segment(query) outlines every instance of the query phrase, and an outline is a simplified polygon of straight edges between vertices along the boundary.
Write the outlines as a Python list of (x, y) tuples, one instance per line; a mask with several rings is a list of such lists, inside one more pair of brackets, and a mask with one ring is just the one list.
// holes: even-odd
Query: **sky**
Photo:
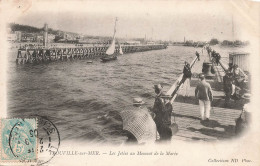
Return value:
[[(233, 12), (234, 5), (227, 4), (220, 1), (209, 1), (205, 2), (196, 1), (191, 3), (191, 1), (143, 1), (79, 1), (75, 2), (69, 1), (55, 1), (51, 4), (50, 1), (43, 1), (40, 3), (33, 3), (30, 8), (18, 15), (13, 15), (8, 22), (13, 22), (26, 25), (30, 25), (38, 27), (42, 27), (46, 22), (50, 28), (96, 36), (112, 36), (115, 18), (118, 17), (117, 28), (117, 37), (140, 38), (144, 38), (156, 40), (162, 40), (183, 41), (185, 36), (187, 40), (208, 41), (212, 38), (232, 40), (238, 39), (243, 40), (247, 40), (249, 28), (245, 28), (245, 23), (241, 16)], [(232, 33), (232, 19), (233, 17), (234, 33)]]

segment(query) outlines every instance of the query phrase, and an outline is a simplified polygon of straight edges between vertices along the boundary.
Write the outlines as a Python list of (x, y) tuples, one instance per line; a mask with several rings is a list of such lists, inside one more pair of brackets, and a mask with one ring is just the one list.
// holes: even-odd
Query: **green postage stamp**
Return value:
[(35, 162), (37, 159), (37, 120), (36, 118), (24, 119), (16, 118), (18, 119), (1, 119), (0, 127), (1, 135), (1, 143), (0, 147), (1, 151), (1, 162)]

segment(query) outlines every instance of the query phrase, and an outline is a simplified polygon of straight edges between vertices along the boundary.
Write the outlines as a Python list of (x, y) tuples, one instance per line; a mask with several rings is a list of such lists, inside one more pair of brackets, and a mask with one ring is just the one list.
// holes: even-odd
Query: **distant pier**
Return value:
[[(56, 61), (70, 60), (77, 59), (93, 59), (99, 57), (100, 57), (105, 54), (105, 53), (108, 48), (108, 46), (92, 46), (90, 47), (78, 47), (46, 48), (26, 48), (28, 47), (18, 49), (18, 51), (16, 61), (17, 64), (23, 64), (40, 63)], [(165, 49), (167, 48), (167, 45), (159, 44), (154, 44), (152, 45), (125, 45), (121, 46), (124, 54), (128, 53), (141, 52), (154, 50)], [(116, 47), (116, 52), (119, 53), (119, 47)]]

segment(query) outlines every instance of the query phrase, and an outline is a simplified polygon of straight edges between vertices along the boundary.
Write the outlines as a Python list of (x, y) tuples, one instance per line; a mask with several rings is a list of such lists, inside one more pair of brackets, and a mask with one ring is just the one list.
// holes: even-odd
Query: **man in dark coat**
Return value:
[(185, 78), (189, 78), (190, 79), (192, 75), (191, 68), (189, 63), (185, 61), (183, 72)]
[(185, 61), (185, 63), (183, 71), (183, 77), (181, 81), (181, 83), (185, 84), (183, 85), (184, 89), (184, 95), (185, 97), (189, 97), (190, 83), (192, 74), (190, 65), (189, 63)]
[(233, 80), (232, 78), (232, 74), (231, 72), (227, 72), (225, 76), (223, 78), (223, 88), (225, 95), (225, 104), (227, 107), (229, 103), (231, 98), (232, 90), (232, 84)]
[[(196, 50), (196, 55), (198, 59), (199, 62), (200, 60), (200, 56), (198, 52)], [(202, 52), (203, 54), (203, 49)]]
[(217, 65), (219, 65), (219, 64), (221, 57), (219, 53), (216, 53), (216, 55), (215, 60)]
[(154, 85), (154, 89), (156, 94), (155, 100), (153, 108), (153, 112), (155, 113), (155, 117), (154, 120), (156, 124), (158, 130), (159, 125), (161, 124), (162, 118), (162, 111), (164, 106), (163, 105), (163, 99), (161, 98), (163, 86), (162, 88), (161, 84), (157, 84), (159, 85)]
[(161, 137), (160, 140), (163, 141), (170, 141), (172, 136), (172, 132), (170, 127), (171, 123), (171, 115), (173, 108), (171, 103), (170, 100), (173, 97), (170, 95), (163, 94), (161, 97), (163, 98), (164, 102), (164, 106), (162, 112), (162, 122), (159, 129), (158, 130), (160, 134), (161, 132), (160, 137)]

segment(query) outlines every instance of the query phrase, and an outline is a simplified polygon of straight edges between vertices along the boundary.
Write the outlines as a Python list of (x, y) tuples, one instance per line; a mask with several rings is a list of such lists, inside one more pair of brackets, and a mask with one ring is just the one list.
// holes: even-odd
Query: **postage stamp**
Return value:
[(18, 118), (14, 119), (1, 119), (1, 124), (0, 128), (1, 134), (1, 161), (4, 162), (23, 162), (21, 161), (35, 162), (37, 159), (37, 119), (35, 118), (25, 119)]

